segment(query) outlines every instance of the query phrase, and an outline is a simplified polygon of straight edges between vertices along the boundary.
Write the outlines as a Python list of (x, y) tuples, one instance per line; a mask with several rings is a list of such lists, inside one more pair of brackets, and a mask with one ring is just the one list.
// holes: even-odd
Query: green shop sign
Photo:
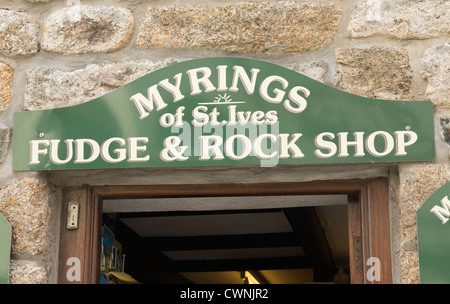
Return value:
[(417, 224), (419, 261), (420, 273), (420, 282), (426, 284), (449, 284), (450, 282), (450, 197), (450, 182), (448, 182), (429, 197), (420, 208), (417, 212)]
[(269, 167), (284, 164), (361, 163), (385, 162), (426, 161), (434, 159), (433, 105), (427, 101), (390, 101), (369, 99), (335, 89), (284, 67), (261, 61), (242, 58), (225, 57), (198, 59), (177, 63), (149, 74), (92, 101), (71, 107), (48, 110), (15, 113), (13, 142), (14, 152), (14, 170), (39, 170), (146, 167), (256, 165)]

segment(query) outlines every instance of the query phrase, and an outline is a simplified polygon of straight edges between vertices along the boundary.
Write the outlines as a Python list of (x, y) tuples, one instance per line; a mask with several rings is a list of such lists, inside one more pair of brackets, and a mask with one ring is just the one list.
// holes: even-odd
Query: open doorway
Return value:
[[(231, 284), (254, 283), (277, 284), (330, 283), (350, 283), (347, 199), (347, 195), (310, 195), (304, 196), (291, 196), (188, 198), (170, 198), (103, 200), (103, 237), (101, 259), (101, 282), (108, 284), (114, 282), (213, 284)], [(178, 209), (203, 209), (194, 211)], [(120, 254), (112, 255), (113, 249)], [(235, 209), (240, 206), (246, 209)], [(110, 241), (111, 235), (115, 243)], [(116, 265), (112, 270), (110, 265)]]
[[(134, 252), (142, 255), (151, 253), (159, 263), (151, 263), (155, 273), (161, 274), (157, 282), (211, 283), (216, 274), (232, 274), (244, 280), (253, 277), (261, 283), (268, 283), (275, 277), (288, 278), (291, 272), (298, 278), (298, 269), (311, 274), (304, 283), (334, 282), (334, 276), (341, 267), (349, 277), (351, 283), (392, 283), (388, 181), (384, 177), (364, 180), (320, 181), (291, 183), (173, 185), (117, 186), (92, 186), (87, 185), (65, 188), (63, 192), (63, 201), (60, 244), (59, 283), (99, 283), (102, 266), (102, 240), (104, 215), (118, 220), (114, 235), (124, 250), (116, 254), (125, 254), (125, 272), (132, 272), (134, 268), (140, 268), (131, 277), (137, 281), (156, 282), (151, 278), (138, 273), (146, 270), (142, 263), (147, 263), (150, 259), (140, 259)], [(66, 228), (69, 202), (79, 202), (79, 214), (77, 230)], [(66, 261), (76, 256), (80, 260), (81, 277), (78, 281), (68, 280), (67, 272), (71, 270)], [(347, 240), (343, 241), (342, 232), (338, 244), (346, 249), (337, 249), (330, 233), (339, 232), (338, 226), (345, 226)], [(379, 277), (373, 281), (366, 275), (373, 265), (365, 263), (377, 257)], [(332, 224), (326, 217), (339, 221)], [(255, 230), (242, 232), (250, 227)], [(339, 255), (339, 250), (346, 253)]]

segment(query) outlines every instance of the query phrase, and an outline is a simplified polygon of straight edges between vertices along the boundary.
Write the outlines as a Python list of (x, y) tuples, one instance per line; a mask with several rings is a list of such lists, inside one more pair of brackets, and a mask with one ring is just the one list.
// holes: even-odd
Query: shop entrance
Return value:
[[(265, 197), (236, 197), (214, 198), (215, 202), (210, 198), (123, 200), (104, 200), (103, 205), (103, 231), (104, 239), (101, 260), (101, 282), (116, 281), (125, 272), (127, 278), (129, 274), (140, 283), (226, 283), (239, 284), (252, 277), (254, 281), (268, 283), (300, 283), (348, 281), (348, 237), (346, 196), (269, 196)], [(172, 205), (176, 208), (196, 203), (208, 207), (206, 211), (163, 211), (155, 205)], [(211, 210), (221, 206), (240, 201), (234, 205), (255, 205), (258, 200), (264, 202), (260, 205), (273, 205), (267, 209), (255, 209)], [(290, 208), (279, 208), (288, 205), (312, 205), (317, 206)], [(115, 241), (107, 243), (108, 237)], [(335, 276), (340, 268), (340, 273)]]
[[(97, 283), (101, 282), (136, 281), (142, 283), (212, 283), (216, 284), (263, 283), (269, 284), (286, 283), (391, 283), (391, 268), (387, 180), (380, 178), (367, 180), (289, 183), (188, 185), (74, 187), (65, 189), (63, 197), (65, 206), (70, 202), (79, 202), (79, 216), (77, 229), (67, 229), (67, 221), (62, 221), (61, 231), (59, 281), (63, 283)], [(79, 281), (69, 281), (67, 274), (68, 266), (66, 262), (71, 257), (77, 257), (80, 261), (82, 272)], [(366, 262), (372, 257), (377, 258), (379, 275), (375, 281), (366, 275), (374, 265)], [(109, 235), (113, 240), (105, 243)]]

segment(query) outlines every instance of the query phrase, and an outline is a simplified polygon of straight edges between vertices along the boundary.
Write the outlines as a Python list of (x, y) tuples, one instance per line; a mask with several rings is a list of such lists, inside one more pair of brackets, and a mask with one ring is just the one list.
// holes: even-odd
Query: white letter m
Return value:
[(448, 195), (441, 200), (441, 203), (442, 207), (441, 207), (437, 205), (433, 207), (430, 211), (431, 212), (435, 214), (442, 222), (442, 224), (444, 224), (449, 220), (450, 214), (450, 201), (448, 197)]

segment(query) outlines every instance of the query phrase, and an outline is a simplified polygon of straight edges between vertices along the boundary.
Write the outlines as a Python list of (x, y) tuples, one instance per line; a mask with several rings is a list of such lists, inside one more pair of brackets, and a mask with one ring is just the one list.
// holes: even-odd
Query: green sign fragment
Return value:
[(11, 226), (5, 217), (0, 212), (0, 284), (8, 284), (9, 271), (10, 263), (10, 256), (11, 244), (12, 230)]
[(450, 194), (450, 181), (431, 195), (424, 203), (417, 212), (418, 248), (419, 256), (420, 278), (420, 282), (424, 284), (446, 284), (450, 283)]

